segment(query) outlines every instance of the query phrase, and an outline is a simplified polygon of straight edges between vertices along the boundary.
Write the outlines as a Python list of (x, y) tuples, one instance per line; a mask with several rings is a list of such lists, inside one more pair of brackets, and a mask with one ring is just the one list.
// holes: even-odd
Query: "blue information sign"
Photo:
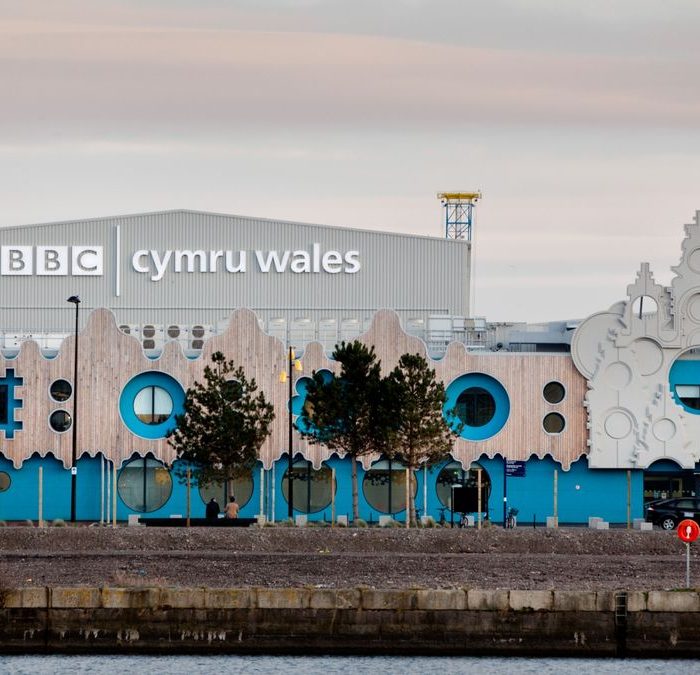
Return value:
[(526, 473), (525, 465), (525, 461), (507, 460), (506, 463), (506, 476), (511, 477), (525, 477)]

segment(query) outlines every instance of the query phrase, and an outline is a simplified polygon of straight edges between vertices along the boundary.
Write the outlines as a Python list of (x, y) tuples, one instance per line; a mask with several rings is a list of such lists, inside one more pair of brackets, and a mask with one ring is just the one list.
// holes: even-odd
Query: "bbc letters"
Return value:
[[(355, 274), (361, 270), (360, 253), (356, 250), (341, 251), (335, 250), (324, 250), (319, 243), (313, 243), (307, 249), (287, 250), (162, 250), (144, 249), (135, 251), (130, 256), (131, 267), (137, 273), (147, 275), (152, 282), (159, 282), (169, 273), (218, 273), (243, 274), (250, 270), (265, 274), (290, 272), (294, 274)], [(0, 276), (104, 276), (104, 252), (102, 246), (51, 246), (5, 245), (0, 247)]]

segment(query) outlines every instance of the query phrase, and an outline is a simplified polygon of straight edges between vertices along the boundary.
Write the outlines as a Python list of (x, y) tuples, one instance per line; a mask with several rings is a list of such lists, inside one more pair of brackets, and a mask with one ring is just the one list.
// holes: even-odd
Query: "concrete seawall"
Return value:
[(69, 652), (74, 653), (120, 652), (141, 653), (234, 653), (475, 654), (700, 657), (700, 594), (694, 591), (602, 592), (490, 590), (468, 589), (411, 590), (284, 588), (199, 588), (31, 587), (3, 590), (0, 596), (0, 652), (5, 653)]

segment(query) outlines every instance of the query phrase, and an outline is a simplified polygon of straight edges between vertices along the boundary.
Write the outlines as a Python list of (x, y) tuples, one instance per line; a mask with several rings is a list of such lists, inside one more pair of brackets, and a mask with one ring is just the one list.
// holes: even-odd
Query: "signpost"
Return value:
[(509, 460), (504, 456), (504, 478), (503, 517), (503, 525), (504, 529), (507, 528), (507, 477), (525, 477), (526, 473), (525, 466), (525, 461)]
[(690, 543), (696, 540), (700, 534), (700, 527), (694, 520), (686, 519), (680, 522), (677, 528), (677, 535), (686, 545), (686, 588), (690, 588)]

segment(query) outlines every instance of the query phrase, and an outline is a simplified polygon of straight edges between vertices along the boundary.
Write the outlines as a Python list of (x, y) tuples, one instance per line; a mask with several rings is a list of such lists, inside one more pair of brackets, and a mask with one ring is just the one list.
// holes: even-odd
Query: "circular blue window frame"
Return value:
[(448, 419), (447, 412), (456, 408), (458, 398), (466, 390), (476, 387), (486, 390), (493, 398), (495, 403), (495, 412), (492, 418), (485, 424), (477, 427), (464, 424), (460, 433), (460, 437), (472, 441), (481, 441), (493, 437), (503, 428), (509, 418), (510, 408), (510, 402), (506, 390), (500, 382), (491, 376), (481, 373), (469, 373), (460, 376), (451, 382), (446, 390), (446, 400), (443, 410), (443, 414), (448, 422), (452, 423), (453, 428), (457, 428), (459, 424), (459, 419)]
[[(172, 376), (160, 371), (148, 371), (139, 374), (132, 378), (125, 386), (120, 396), (119, 409), (122, 420), (129, 430), (137, 436), (148, 439), (159, 439), (164, 438), (176, 427), (175, 416), (184, 413), (185, 390)], [(170, 416), (160, 424), (147, 424), (138, 419), (134, 410), (134, 401), (139, 392), (145, 388), (155, 386), (165, 390), (171, 396), (173, 407)]]
[(687, 412), (694, 415), (700, 415), (700, 409), (688, 405), (679, 397), (676, 387), (679, 385), (685, 385), (696, 386), (700, 385), (700, 361), (696, 359), (684, 359), (681, 354), (672, 364), (669, 373), (669, 382), (672, 395), (675, 402)]

